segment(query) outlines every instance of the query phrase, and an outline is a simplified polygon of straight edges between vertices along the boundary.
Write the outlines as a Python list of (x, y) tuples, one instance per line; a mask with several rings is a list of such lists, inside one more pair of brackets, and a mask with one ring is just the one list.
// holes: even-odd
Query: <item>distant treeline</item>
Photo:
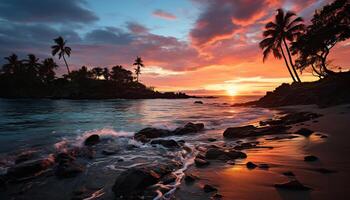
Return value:
[[(106, 66), (105, 68), (95, 67), (90, 70), (84, 66), (77, 70), (70, 71), (61, 78), (55, 77), (55, 70), (58, 66), (52, 58), (47, 58), (41, 61), (34, 54), (29, 54), (27, 59), (20, 60), (17, 55), (13, 54), (5, 58), (8, 62), (3, 65), (0, 75), (0, 97), (13, 98), (57, 98), (80, 99), (97, 99), (120, 98), (186, 98), (190, 97), (183, 93), (176, 93), (170, 92), (162, 93), (155, 91), (153, 87), (148, 87), (137, 81), (141, 70), (134, 79), (132, 72), (119, 65), (113, 66), (110, 71)], [(139, 60), (143, 61), (138, 57), (135, 61)]]

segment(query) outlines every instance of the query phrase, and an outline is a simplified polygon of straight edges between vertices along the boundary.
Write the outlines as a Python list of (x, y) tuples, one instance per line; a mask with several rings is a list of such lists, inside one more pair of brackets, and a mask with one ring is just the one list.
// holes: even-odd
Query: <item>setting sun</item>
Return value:
[(237, 93), (237, 88), (236, 87), (231, 85), (232, 86), (229, 86), (227, 87), (226, 92), (229, 96), (235, 96)]

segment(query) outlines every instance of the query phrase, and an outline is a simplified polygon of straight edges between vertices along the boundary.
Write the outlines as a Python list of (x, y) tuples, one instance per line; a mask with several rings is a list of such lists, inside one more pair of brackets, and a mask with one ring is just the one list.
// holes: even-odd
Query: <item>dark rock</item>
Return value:
[(328, 136), (326, 135), (321, 135), (320, 138), (328, 138)]
[(192, 174), (186, 174), (184, 179), (186, 183), (191, 183), (195, 181), (197, 178), (198, 180), (198, 177)]
[(297, 180), (293, 180), (288, 182), (280, 184), (275, 184), (275, 187), (279, 189), (294, 190), (308, 190), (312, 189), (302, 184)]
[(218, 189), (210, 185), (206, 184), (205, 184), (203, 188), (204, 192), (208, 193), (212, 192), (216, 192), (217, 190)]
[(306, 137), (309, 137), (314, 131), (311, 130), (306, 128), (302, 128), (295, 132), (295, 134), (297, 134), (302, 135)]
[(203, 104), (203, 102), (201, 101), (195, 101), (194, 104)]
[(85, 139), (84, 143), (86, 146), (90, 146), (95, 145), (100, 142), (100, 138), (99, 135), (95, 134), (93, 134), (91, 135)]
[(58, 153), (55, 157), (55, 162), (58, 163), (70, 162), (75, 160), (76, 159), (71, 153), (61, 152), (62, 153)]
[(208, 159), (218, 159), (220, 157), (224, 157), (226, 153), (224, 150), (217, 148), (210, 148), (206, 151), (205, 156), (205, 158)]
[(171, 132), (169, 130), (163, 129), (152, 128), (148, 127), (149, 128), (145, 128), (136, 133), (135, 133), (134, 139), (141, 141), (139, 140), (151, 139), (156, 138), (169, 136)]
[(241, 143), (241, 144), (234, 147), (235, 150), (241, 150), (255, 148), (257, 145), (254, 143)]
[(242, 138), (246, 137), (253, 131), (257, 129), (255, 126), (251, 125), (246, 125), (248, 126), (236, 127), (232, 127), (228, 128), (224, 131), (223, 136), (226, 138)]
[(260, 164), (259, 163), (258, 168), (263, 169), (269, 169), (269, 165), (267, 164)]
[(319, 160), (318, 159), (316, 156), (310, 155), (309, 156), (305, 156), (304, 159), (304, 161), (310, 162), (315, 161)]
[(196, 166), (198, 167), (202, 167), (206, 166), (210, 164), (210, 162), (200, 158), (196, 157), (194, 161)]
[(196, 133), (202, 131), (204, 128), (204, 124), (202, 123), (194, 123), (188, 122), (190, 123), (187, 123), (184, 127), (175, 129), (172, 133), (172, 134), (177, 135), (182, 135), (190, 133)]
[(146, 188), (159, 182), (160, 178), (161, 178), (159, 174), (158, 174), (152, 170), (148, 170), (143, 168), (132, 168), (123, 172), (117, 177), (112, 189), (115, 194), (116, 198), (119, 198), (123, 196), (131, 196), (136, 195), (144, 191)]
[(52, 158), (45, 158), (47, 159), (32, 160), (24, 162), (23, 162), (8, 169), (7, 174), (8, 177), (15, 178), (17, 179), (30, 177), (35, 176), (46, 170), (54, 164), (54, 162)]
[(73, 177), (77, 175), (85, 170), (85, 167), (82, 165), (78, 163), (74, 162), (64, 162), (66, 163), (61, 163), (58, 165), (55, 173), (57, 177), (62, 178), (66, 178)]
[(288, 171), (286, 172), (281, 173), (286, 176), (293, 177), (296, 175), (292, 172), (290, 171)]
[(258, 128), (252, 125), (246, 125), (248, 126), (238, 127), (234, 127), (228, 128), (224, 131), (223, 136), (226, 138), (236, 139), (241, 138), (254, 137), (267, 135), (280, 134), (284, 134), (290, 127), (285, 126), (283, 125), (279, 125), (263, 127)]
[(243, 159), (247, 158), (247, 155), (245, 153), (238, 151), (230, 150), (225, 153), (225, 154), (228, 158), (233, 160), (236, 159)]
[(252, 162), (248, 162), (247, 164), (246, 162), (246, 167), (249, 169), (254, 169), (258, 166)]
[(207, 140), (210, 142), (214, 142), (218, 140), (214, 138), (208, 138)]
[(176, 181), (177, 177), (174, 173), (171, 173), (167, 175), (162, 178), (161, 180), (163, 184), (168, 184), (172, 183)]
[(171, 140), (152, 140), (151, 144), (156, 144), (161, 145), (168, 148), (177, 148), (181, 146), (174, 140), (170, 139)]
[(221, 200), (223, 197), (221, 194), (217, 193), (213, 195), (212, 195), (210, 199), (213, 200)]

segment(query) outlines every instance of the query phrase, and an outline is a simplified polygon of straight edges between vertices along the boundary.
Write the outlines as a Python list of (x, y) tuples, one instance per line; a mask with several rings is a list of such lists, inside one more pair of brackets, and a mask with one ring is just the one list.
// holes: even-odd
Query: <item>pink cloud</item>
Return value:
[(152, 14), (153, 14), (153, 16), (168, 20), (176, 20), (177, 18), (176, 16), (168, 12), (158, 9), (159, 10), (155, 10)]

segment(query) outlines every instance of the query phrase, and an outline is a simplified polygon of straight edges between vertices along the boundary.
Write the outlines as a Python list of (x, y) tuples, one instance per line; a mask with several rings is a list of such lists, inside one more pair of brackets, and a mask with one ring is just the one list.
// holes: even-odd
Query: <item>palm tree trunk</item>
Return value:
[(293, 70), (295, 74), (295, 76), (298, 82), (302, 82), (301, 81), (296, 70), (292, 60), (290, 52), (286, 42), (284, 38), (283, 41), (283, 42), (285, 46), (289, 59), (291, 66), (291, 67)]
[(70, 71), (67, 63), (64, 55), (63, 54), (63, 58), (66, 66), (67, 67), (68, 75), (70, 74)]
[(293, 82), (297, 82), (290, 68), (285, 55), (283, 49), (281, 45), (280, 47), (285, 63), (287, 68), (289, 72), (291, 77), (292, 77), (293, 81)]

